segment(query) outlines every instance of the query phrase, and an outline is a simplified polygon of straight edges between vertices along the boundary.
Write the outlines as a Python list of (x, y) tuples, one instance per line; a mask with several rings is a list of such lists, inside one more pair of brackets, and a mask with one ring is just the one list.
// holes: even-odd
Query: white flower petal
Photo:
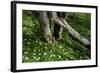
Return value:
[(30, 58), (26, 57), (25, 56), (25, 60), (28, 60)]
[(44, 55), (47, 55), (46, 51), (45, 53), (44, 51)]
[(44, 48), (47, 49), (47, 46)]

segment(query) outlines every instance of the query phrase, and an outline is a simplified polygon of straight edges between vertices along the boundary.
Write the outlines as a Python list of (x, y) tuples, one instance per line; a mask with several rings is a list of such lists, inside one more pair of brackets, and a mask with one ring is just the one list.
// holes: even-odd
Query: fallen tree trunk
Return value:
[(68, 30), (68, 31), (71, 35), (82, 43), (87, 46), (91, 44), (90, 43), (87, 39), (82, 36), (75, 30), (69, 25), (68, 24), (63, 18), (60, 18), (58, 17), (56, 12), (52, 12), (52, 16), (54, 21), (59, 25)]

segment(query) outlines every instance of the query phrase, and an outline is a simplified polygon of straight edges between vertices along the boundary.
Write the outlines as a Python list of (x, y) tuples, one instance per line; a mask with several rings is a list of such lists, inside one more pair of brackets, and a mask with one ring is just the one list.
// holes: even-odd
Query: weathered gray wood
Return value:
[(73, 37), (77, 39), (85, 45), (90, 45), (90, 43), (87, 39), (82, 36), (75, 30), (69, 25), (68, 24), (63, 18), (60, 18), (58, 17), (56, 12), (52, 12), (52, 16), (54, 21), (59, 25), (68, 30), (68, 31)]
[[(43, 11), (39, 11), (39, 16), (40, 24), (44, 34), (44, 37), (48, 43), (52, 43), (52, 38), (53, 40), (50, 28), (49, 20), (47, 16), (47, 12)], [(37, 34), (38, 34), (38, 33), (37, 32)]]

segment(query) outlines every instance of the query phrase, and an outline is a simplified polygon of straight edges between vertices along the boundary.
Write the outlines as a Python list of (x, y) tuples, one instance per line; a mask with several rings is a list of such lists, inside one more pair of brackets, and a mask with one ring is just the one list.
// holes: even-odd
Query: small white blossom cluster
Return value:
[(50, 57), (55, 57), (56, 55), (55, 54), (51, 54)]
[(29, 57), (25, 57), (25, 60), (29, 60)]
[(41, 41), (40, 43), (39, 41), (39, 45), (42, 45)]
[(46, 52), (43, 53), (46, 57), (47, 53)]
[(58, 58), (60, 59), (61, 57), (59, 54)]
[(47, 49), (47, 46), (44, 48)]
[(24, 53), (25, 55), (30, 53), (25, 51)]
[(60, 46), (59, 46), (60, 49), (64, 47)]

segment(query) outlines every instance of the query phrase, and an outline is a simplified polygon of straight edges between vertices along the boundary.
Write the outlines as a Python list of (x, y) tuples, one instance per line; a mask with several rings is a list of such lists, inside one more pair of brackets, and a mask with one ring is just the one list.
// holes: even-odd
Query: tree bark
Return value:
[(75, 38), (85, 45), (90, 45), (90, 43), (87, 39), (82, 36), (75, 30), (69, 25), (68, 24), (63, 18), (60, 18), (58, 17), (56, 12), (52, 12), (52, 16), (55, 22), (60, 26), (66, 29), (67, 29), (68, 32)]
[(50, 28), (49, 20), (47, 16), (47, 12), (43, 11), (39, 11), (39, 15), (40, 25), (43, 31), (44, 35), (44, 37), (48, 43), (52, 43), (52, 38), (53, 40)]

